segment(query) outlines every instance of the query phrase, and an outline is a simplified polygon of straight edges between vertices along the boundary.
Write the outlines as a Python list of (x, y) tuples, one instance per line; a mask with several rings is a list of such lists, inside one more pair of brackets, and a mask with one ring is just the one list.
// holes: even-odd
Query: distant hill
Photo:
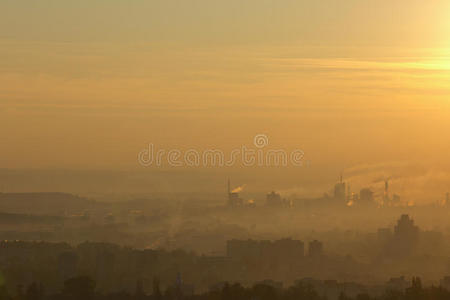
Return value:
[(64, 218), (60, 216), (50, 216), (40, 215), (20, 214), (6, 213), (0, 212), (0, 225), (9, 224), (13, 225), (16, 224), (45, 224), (52, 225), (63, 224)]
[(0, 211), (12, 213), (53, 214), (60, 215), (74, 211), (78, 211), (87, 209), (93, 206), (95, 202), (86, 198), (67, 193), (57, 193), (48, 192), (44, 193), (0, 193)]

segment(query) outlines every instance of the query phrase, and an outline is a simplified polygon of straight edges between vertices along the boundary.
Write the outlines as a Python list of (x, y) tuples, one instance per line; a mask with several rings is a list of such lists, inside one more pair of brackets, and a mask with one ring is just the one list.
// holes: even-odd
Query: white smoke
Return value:
[(442, 201), (450, 188), (450, 170), (442, 166), (424, 166), (416, 163), (396, 162), (385, 162), (377, 164), (365, 164), (352, 167), (345, 170), (344, 173), (345, 181), (351, 185), (354, 192), (360, 191), (359, 189), (367, 187), (373, 190), (376, 195), (381, 195), (384, 191), (385, 180), (389, 182), (389, 195), (397, 194), (400, 195), (403, 203), (430, 204)]

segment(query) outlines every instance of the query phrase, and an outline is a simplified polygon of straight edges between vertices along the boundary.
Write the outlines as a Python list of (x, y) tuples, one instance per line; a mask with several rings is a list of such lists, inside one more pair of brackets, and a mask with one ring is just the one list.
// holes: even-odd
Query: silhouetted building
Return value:
[(310, 240), (308, 247), (308, 256), (313, 257), (319, 257), (323, 255), (323, 243), (319, 241), (315, 240), (311, 241)]
[(58, 266), (60, 278), (64, 281), (77, 275), (78, 256), (76, 253), (72, 252), (65, 252), (61, 254), (60, 254), (58, 258)]
[(341, 182), (336, 183), (334, 189), (334, 198), (340, 202), (341, 203), (345, 203), (346, 197), (346, 186), (345, 182), (343, 182), (342, 176), (341, 174), (340, 181)]
[(375, 204), (374, 198), (374, 194), (369, 188), (365, 188), (360, 190), (359, 204), (365, 206), (370, 206)]
[(383, 198), (383, 205), (390, 206), (391, 206), (391, 200), (389, 194), (389, 180), (385, 180), (385, 186)]
[(405, 240), (416, 240), (418, 239), (419, 229), (415, 224), (414, 226), (414, 221), (407, 214), (403, 214), (400, 218), (397, 223), (397, 224), (394, 229), (394, 234), (396, 239)]
[(230, 182), (230, 180), (228, 180), (228, 206), (232, 207), (236, 207), (244, 205), (243, 204), (243, 199), (242, 199), (239, 197), (239, 193), (234, 191), (231, 191)]
[(243, 200), (239, 197), (239, 193), (238, 193), (232, 192), (234, 193), (229, 193), (228, 201), (228, 205), (231, 207), (235, 207), (242, 206), (243, 204)]
[(406, 280), (404, 276), (400, 276), (402, 277), (389, 278), (391, 279), (386, 283), (386, 287), (388, 290), (403, 291), (407, 288), (410, 287), (411, 283), (410, 282)]
[(177, 275), (174, 286), (175, 294), (176, 298), (180, 298), (187, 297), (194, 295), (194, 285), (190, 285), (185, 283), (182, 278), (181, 273), (178, 272)]
[(352, 207), (358, 204), (359, 202), (359, 195), (355, 193), (352, 193), (348, 195), (348, 199), (347, 204), (348, 207)]
[(100, 250), (96, 256), (96, 277), (98, 281), (98, 288), (105, 291), (112, 289), (113, 285), (113, 277), (115, 266), (115, 262), (116, 258), (114, 253), (110, 251), (106, 250)]
[(267, 194), (266, 199), (266, 204), (269, 206), (281, 206), (283, 205), (283, 201), (280, 194), (277, 193), (273, 191), (271, 193)]
[(199, 263), (202, 267), (216, 270), (219, 269), (224, 269), (226, 265), (230, 264), (230, 257), (226, 256), (208, 256), (202, 255), (199, 260)]
[(283, 239), (274, 241), (263, 240), (259, 241), (251, 240), (233, 240), (227, 241), (227, 257), (235, 259), (256, 259), (260, 260), (271, 259), (293, 260), (298, 259), (304, 256), (304, 244), (302, 241), (289, 239)]
[(444, 277), (444, 278), (440, 280), (440, 286), (448, 290), (450, 290), (450, 276), (448, 276)]
[(393, 245), (392, 243), (394, 254), (404, 256), (412, 253), (417, 244), (419, 237), (419, 228), (414, 225), (414, 221), (406, 213), (399, 218), (397, 224), (394, 228)]
[(266, 204), (267, 206), (280, 207), (291, 207), (294, 205), (293, 204), (292, 200), (289, 200), (285, 198), (282, 198), (280, 194), (273, 191), (272, 192), (266, 195)]

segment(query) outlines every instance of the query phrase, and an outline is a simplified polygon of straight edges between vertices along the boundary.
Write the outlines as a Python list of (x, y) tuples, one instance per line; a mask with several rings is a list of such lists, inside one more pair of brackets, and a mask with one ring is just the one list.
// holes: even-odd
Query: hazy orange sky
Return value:
[(316, 1), (272, 0), (203, 0), (181, 1), (168, 0), (136, 1), (115, 0), (39, 1), (1, 0), (0, 6), (0, 168), (137, 168), (136, 154), (150, 142), (163, 147), (201, 148), (214, 147), (226, 150), (251, 142), (255, 134), (266, 133), (276, 147), (301, 148), (311, 161), (321, 164), (340, 164), (346, 167), (362, 163), (407, 160), (450, 164), (450, 142), (447, 136), (450, 126), (450, 2), (446, 0), (426, 1), (420, 0), (326, 0)]

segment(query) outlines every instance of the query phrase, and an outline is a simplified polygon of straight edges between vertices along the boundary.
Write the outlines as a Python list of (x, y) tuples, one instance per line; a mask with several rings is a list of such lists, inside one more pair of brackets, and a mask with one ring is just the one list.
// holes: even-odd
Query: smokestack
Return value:
[(389, 179), (385, 180), (385, 197), (388, 201), (389, 197)]
[(389, 196), (389, 178), (385, 180), (384, 198), (383, 205), (392, 205), (391, 200)]

